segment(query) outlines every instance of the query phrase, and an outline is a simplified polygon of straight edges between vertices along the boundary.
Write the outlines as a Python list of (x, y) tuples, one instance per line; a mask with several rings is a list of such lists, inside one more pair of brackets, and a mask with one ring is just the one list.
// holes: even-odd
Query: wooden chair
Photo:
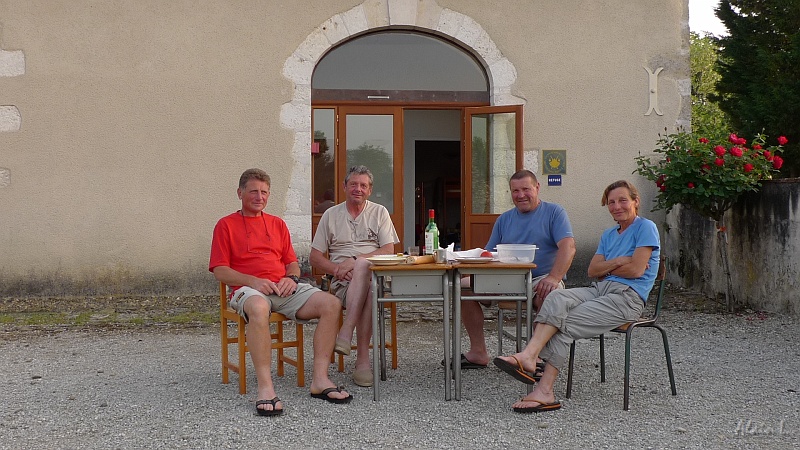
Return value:
[[(397, 342), (397, 303), (384, 303), (383, 305), (384, 309), (388, 308), (390, 313), (390, 319), (391, 341), (387, 340), (384, 347), (392, 353), (392, 368), (397, 369), (398, 365)], [(338, 354), (338, 372), (344, 372), (344, 355)], [(340, 316), (339, 327), (341, 328), (344, 318), (344, 308)], [(331, 362), (334, 363), (337, 355), (335, 352), (332, 356)], [(357, 350), (357, 345), (351, 345), (351, 350)], [(328, 278), (327, 286), (330, 286), (330, 275), (326, 275)], [(370, 349), (374, 348), (373, 344), (370, 344)]]
[[(642, 327), (656, 328), (661, 332), (672, 395), (677, 395), (667, 336), (665, 331), (657, 322), (662, 303), (666, 279), (666, 272), (667, 258), (662, 256), (656, 280), (658, 284), (658, 290), (654, 313), (651, 318), (641, 318), (636, 321), (624, 324), (612, 330), (613, 332), (626, 334), (625, 347), (624, 396), (623, 407), (625, 411), (629, 410), (629, 395), (631, 340), (633, 330)], [(567, 385), (566, 390), (566, 398), (570, 398), (572, 389), (573, 369), (576, 343), (573, 341), (570, 348)], [(605, 368), (604, 335), (600, 334), (599, 338), (600, 342), (600, 358), (601, 382), (605, 382)]]
[[(239, 394), (246, 394), (246, 361), (245, 356), (248, 351), (245, 330), (245, 321), (237, 312), (228, 307), (227, 286), (220, 281), (219, 285), (221, 332), (222, 384), (229, 384), (229, 371), (239, 374)], [(272, 349), (277, 352), (277, 376), (284, 376), (284, 362), (297, 368), (297, 385), (302, 388), (305, 384), (304, 367), (303, 326), (299, 323), (295, 323), (295, 339), (290, 341), (284, 340), (284, 331), (283, 322), (291, 319), (279, 313), (272, 312), (269, 319), (270, 324), (275, 324), (276, 332), (271, 334), (272, 344)], [(237, 344), (237, 358), (234, 362), (229, 359), (229, 345)], [(288, 348), (295, 348), (296, 359), (290, 358), (284, 351)], [(236, 334), (229, 335), (229, 321), (236, 325)]]

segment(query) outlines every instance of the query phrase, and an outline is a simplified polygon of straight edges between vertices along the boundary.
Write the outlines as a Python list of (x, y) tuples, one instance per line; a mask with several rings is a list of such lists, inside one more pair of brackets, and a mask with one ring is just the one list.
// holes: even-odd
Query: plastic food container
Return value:
[(531, 263), (534, 259), (537, 247), (536, 245), (522, 244), (497, 244), (496, 246), (500, 262), (513, 263)]

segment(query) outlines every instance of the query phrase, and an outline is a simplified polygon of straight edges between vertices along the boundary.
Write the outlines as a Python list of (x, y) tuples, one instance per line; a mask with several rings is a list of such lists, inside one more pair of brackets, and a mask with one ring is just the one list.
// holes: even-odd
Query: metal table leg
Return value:
[[(452, 393), (451, 384), (452, 380), (451, 370), (453, 358), (453, 354), (450, 349), (451, 344), (450, 339), (450, 330), (451, 322), (450, 318), (451, 298), (451, 293), (453, 289), (453, 284), (450, 277), (449, 271), (442, 276), (443, 290), (443, 330), (444, 356), (445, 400), (448, 401), (452, 399)], [(455, 339), (452, 345), (455, 346), (455, 342), (460, 342)]]
[[(378, 275), (373, 271), (371, 278), (372, 302), (372, 342), (374, 343), (379, 341), (379, 336), (380, 330), (378, 324), (378, 311), (380, 307), (378, 302), (379, 294), (378, 288), (379, 282)], [(380, 369), (379, 354), (376, 347), (373, 350), (373, 400), (377, 402), (380, 398), (380, 389), (379, 387), (381, 378), (379, 373)]]
[(451, 363), (454, 376), (454, 381), (455, 399), (460, 401), (461, 397), (461, 367), (460, 360), (461, 328), (461, 287), (460, 274), (456, 270), (453, 275), (453, 307), (454, 311), (453, 324), (453, 347)]

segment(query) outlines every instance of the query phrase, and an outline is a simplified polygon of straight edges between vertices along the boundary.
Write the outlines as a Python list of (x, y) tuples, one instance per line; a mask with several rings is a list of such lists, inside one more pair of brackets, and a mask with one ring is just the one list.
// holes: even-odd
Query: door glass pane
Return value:
[(515, 117), (514, 113), (477, 114), (472, 116), (472, 214), (499, 214), (513, 207), (508, 184), (510, 178), (516, 170), (516, 143)]
[(335, 135), (335, 115), (333, 109), (315, 109), (313, 112), (314, 142), (312, 150), (313, 180), (312, 206), (314, 213), (321, 213), (335, 204), (335, 194), (336, 190), (334, 149)]
[(357, 165), (365, 165), (372, 172), (374, 180), (373, 189), (370, 200), (385, 206), (390, 214), (394, 214), (393, 205), (393, 163), (393, 145), (394, 127), (392, 115), (364, 115), (348, 114), (346, 118), (346, 162), (347, 168)]

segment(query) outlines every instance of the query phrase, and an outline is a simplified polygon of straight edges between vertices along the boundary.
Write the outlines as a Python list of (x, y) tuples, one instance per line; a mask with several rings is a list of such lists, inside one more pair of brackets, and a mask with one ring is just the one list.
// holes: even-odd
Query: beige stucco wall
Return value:
[[(0, 293), (35, 291), (32, 284), (56, 293), (142, 289), (151, 284), (155, 290), (208, 291), (213, 288), (206, 270), (211, 231), (218, 217), (237, 209), (236, 181), (243, 168), (264, 167), (272, 175), (273, 187), (268, 212), (288, 217), (299, 253), (307, 249), (310, 230), (310, 157), (302, 150), (310, 145), (310, 108), (303, 74), (309, 73), (307, 51), (311, 41), (317, 56), (352, 33), (335, 27), (355, 21), (368, 29), (395, 24), (436, 31), (452, 40), (475, 44), (474, 53), (493, 59), (485, 62), (495, 84), (504, 88), (493, 91), (493, 103), (524, 102), (526, 160), (535, 161), (539, 149), (568, 149), (568, 164), (561, 188), (542, 188), (542, 197), (564, 204), (571, 216), (579, 246), (576, 273), (583, 273), (601, 231), (612, 223), (598, 199), (603, 187), (617, 178), (633, 178), (634, 155), (651, 150), (659, 132), (688, 120), (688, 0), (669, 0), (657, 4), (613, 0), (601, 3), (505, 1), (500, 4), (475, 0), (388, 0), (305, 2), (252, 1), (175, 1), (97, 2), (85, 0), (0, 0), (0, 79), (0, 106), (19, 113), (0, 116), (13, 129), (0, 128)], [(644, 68), (664, 67), (658, 78), (658, 106), (663, 115), (648, 114), (648, 75)], [(646, 215), (653, 192), (644, 189)]]

